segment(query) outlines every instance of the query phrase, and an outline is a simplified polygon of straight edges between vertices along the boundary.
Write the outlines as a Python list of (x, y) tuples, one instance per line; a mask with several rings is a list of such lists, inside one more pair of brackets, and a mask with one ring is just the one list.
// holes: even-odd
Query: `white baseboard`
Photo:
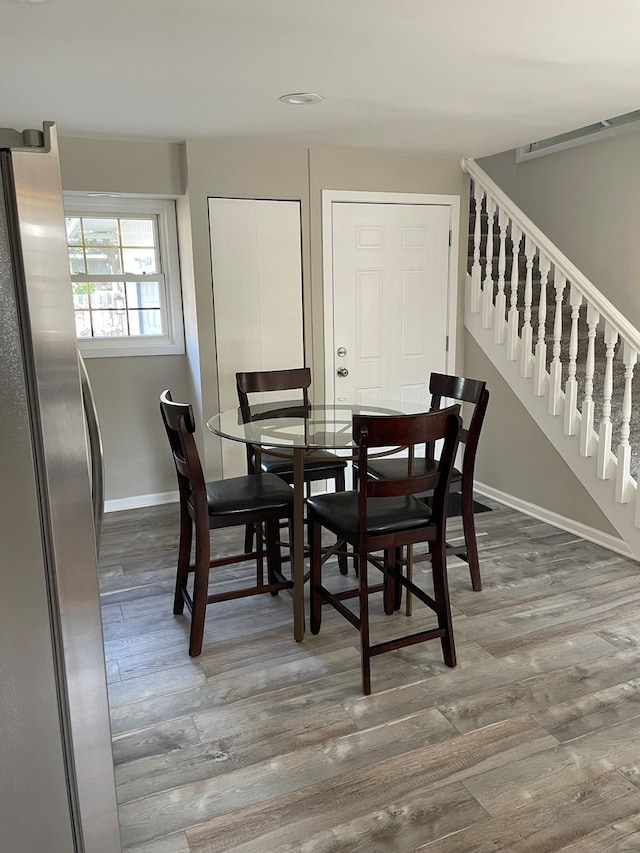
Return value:
[[(524, 514), (554, 526), (632, 559), (636, 559), (625, 542), (619, 538), (558, 514), (550, 510), (509, 494), (477, 481), (474, 482), (474, 492), (479, 495), (484, 495)], [(105, 501), (105, 513), (123, 510), (161, 505), (178, 501), (179, 495), (177, 491), (134, 496)]]
[(625, 542), (620, 538), (603, 532), (577, 521), (565, 517), (545, 508), (505, 493), (490, 486), (474, 481), (474, 492), (494, 499), (505, 505), (522, 513), (559, 528), (631, 559), (636, 559)]
[(169, 503), (177, 502), (179, 498), (178, 490), (169, 492), (133, 496), (125, 498), (109, 500), (105, 501), (105, 513), (130, 509), (161, 505)]

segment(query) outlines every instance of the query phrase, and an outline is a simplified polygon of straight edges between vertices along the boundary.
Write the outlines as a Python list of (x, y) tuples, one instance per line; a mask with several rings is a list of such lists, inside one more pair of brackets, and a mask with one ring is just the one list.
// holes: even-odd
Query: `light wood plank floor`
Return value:
[[(449, 568), (459, 666), (446, 669), (437, 640), (374, 658), (371, 697), (360, 694), (358, 634), (343, 618), (326, 607), (321, 634), (297, 644), (292, 637), (291, 598), (286, 594), (233, 601), (209, 607), (203, 655), (188, 658), (188, 619), (171, 615), (178, 511), (175, 505), (109, 514), (105, 521), (100, 572), (117, 786), (123, 844), (127, 853), (261, 853), (367, 851), (446, 853), (594, 853), (640, 850), (640, 565), (492, 502), (496, 510), (478, 515), (484, 592), (472, 592), (466, 565), (452, 559)], [(405, 615), (384, 616), (380, 601), (373, 600), (373, 626), (377, 637), (392, 637)], [(241, 541), (241, 529), (217, 538), (220, 547), (232, 548)], [(215, 583), (232, 582), (242, 570), (236, 567), (218, 573)], [(431, 620), (417, 605), (411, 620), (417, 628)], [(450, 521), (450, 538), (460, 534), (460, 521)], [(336, 571), (331, 583), (345, 583)]]

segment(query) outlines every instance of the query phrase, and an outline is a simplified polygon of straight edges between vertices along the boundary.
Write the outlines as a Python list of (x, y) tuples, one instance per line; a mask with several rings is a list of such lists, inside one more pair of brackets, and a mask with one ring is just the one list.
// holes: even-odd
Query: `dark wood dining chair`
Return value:
[[(440, 638), (445, 664), (454, 668), (456, 660), (446, 569), (446, 513), (450, 482), (461, 424), (459, 405), (438, 411), (419, 415), (375, 416), (353, 415), (353, 438), (358, 447), (358, 489), (353, 491), (310, 497), (307, 502), (311, 535), (310, 629), (316, 635), (321, 627), (323, 605), (330, 604), (360, 632), (362, 687), (365, 696), (371, 692), (370, 660), (373, 656), (416, 643)], [(384, 611), (390, 615), (398, 606), (402, 587), (437, 614), (437, 627), (401, 636), (376, 644), (371, 644), (369, 622), (369, 597), (372, 592), (383, 591)], [(375, 480), (369, 476), (370, 452), (392, 446), (407, 446), (414, 454), (416, 447), (442, 440), (441, 454), (436, 466), (424, 474), (405, 469), (398, 478)], [(330, 592), (322, 583), (321, 537), (323, 529), (328, 529), (351, 546), (358, 557), (358, 587), (337, 592)], [(403, 547), (420, 542), (429, 542), (433, 583), (433, 598), (403, 574)], [(382, 583), (369, 586), (368, 565), (373, 565), (382, 572)], [(354, 613), (342, 602), (351, 598), (359, 598), (358, 612)], [(417, 496), (432, 491), (431, 504)], [(384, 552), (382, 562), (373, 552)]]
[[(484, 381), (433, 372), (430, 377), (431, 411), (440, 409), (444, 400), (468, 404), (471, 409), (467, 428), (462, 427), (460, 442), (464, 447), (461, 468), (453, 468), (450, 491), (460, 494), (464, 542), (456, 545), (447, 544), (448, 555), (458, 555), (468, 564), (473, 590), (478, 591), (482, 589), (474, 516), (474, 475), (477, 449), (489, 399), (489, 392)], [(392, 457), (371, 461), (368, 475), (374, 479), (381, 480), (397, 477), (407, 470), (407, 458)], [(433, 445), (427, 448), (426, 457), (414, 461), (414, 471), (424, 473), (435, 468)], [(414, 562), (426, 555), (414, 555)], [(468, 413), (463, 410), (463, 418)]]
[[(299, 404), (301, 413), (309, 407), (308, 390), (311, 384), (311, 372), (309, 367), (264, 371), (236, 372), (236, 383), (241, 416), (245, 422), (261, 417), (261, 413), (253, 410), (248, 395), (281, 392), (298, 392), (298, 400), (288, 400), (282, 403), (282, 415), (295, 410), (295, 406)], [(335, 492), (345, 491), (345, 479), (346, 461), (330, 451), (324, 450), (315, 450), (304, 455), (304, 473), (305, 491), (308, 496), (310, 483), (326, 480), (334, 481)], [(260, 453), (260, 468), (262, 472), (275, 474), (291, 485), (294, 481), (293, 455), (284, 451), (277, 454), (265, 452)], [(255, 449), (247, 445), (247, 464), (249, 474), (257, 470)], [(341, 573), (347, 574), (347, 555), (340, 553), (338, 559)], [(245, 547), (251, 547), (254, 532), (252, 527), (247, 527)], [(278, 402), (269, 405), (269, 417), (278, 416)]]
[[(174, 402), (168, 389), (160, 395), (160, 410), (171, 448), (178, 480), (180, 511), (180, 528), (177, 570), (173, 613), (182, 614), (186, 603), (191, 615), (189, 654), (198, 657), (202, 648), (207, 604), (264, 593), (277, 594), (279, 590), (292, 588), (293, 583), (282, 574), (280, 547), (278, 543), (280, 521), (292, 519), (293, 491), (281, 479), (272, 474), (256, 474), (206, 483), (194, 437), (195, 425), (192, 408), (189, 404)], [(266, 527), (266, 549), (262, 549), (262, 536), (258, 537), (257, 550), (246, 549), (244, 553), (211, 559), (211, 530), (248, 524)], [(209, 594), (209, 569), (249, 560), (256, 560), (256, 580), (250, 586)], [(267, 558), (267, 580), (265, 584), (263, 560)], [(193, 575), (192, 593), (188, 588), (189, 575)], [(191, 562), (192, 544), (195, 537), (194, 563)]]

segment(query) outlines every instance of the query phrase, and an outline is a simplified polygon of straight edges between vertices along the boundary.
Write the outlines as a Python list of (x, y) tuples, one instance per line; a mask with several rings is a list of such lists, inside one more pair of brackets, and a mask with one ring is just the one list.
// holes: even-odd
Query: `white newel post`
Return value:
[(523, 326), (521, 334), (521, 353), (520, 372), (521, 376), (526, 378), (531, 376), (532, 349), (533, 333), (531, 322), (532, 288), (532, 282), (533, 266), (536, 249), (534, 242), (527, 236), (525, 236), (526, 280), (525, 280), (524, 303)]
[(576, 376), (578, 347), (578, 325), (580, 309), (582, 302), (582, 295), (572, 283), (570, 287), (571, 325), (569, 348), (568, 376), (565, 387), (564, 422), (564, 434), (569, 435), (575, 435), (577, 427), (577, 402), (578, 388)]
[(553, 336), (553, 356), (550, 371), (550, 381), (548, 403), (549, 414), (556, 415), (560, 414), (562, 392), (561, 391), (562, 370), (561, 353), (562, 325), (562, 304), (566, 282), (566, 276), (555, 269), (554, 274), (555, 300), (555, 310)]
[(487, 195), (486, 200), (486, 207), (488, 223), (487, 228), (486, 258), (485, 265), (485, 275), (483, 287), (482, 302), (482, 328), (490, 328), (493, 304), (493, 234), (496, 205), (492, 198)]
[(517, 305), (518, 299), (519, 270), (520, 245), (522, 237), (522, 233), (519, 227), (512, 221), (511, 226), (512, 254), (511, 287), (510, 294), (510, 304), (507, 327), (507, 358), (511, 361), (517, 360), (518, 346), (518, 336), (519, 314)]
[(613, 363), (615, 348), (618, 338), (618, 332), (605, 320), (604, 338), (606, 353), (606, 361), (603, 391), (603, 401), (602, 418), (599, 431), (599, 441), (596, 472), (598, 479), (609, 479), (609, 474), (612, 434), (611, 411), (611, 402), (613, 390)]
[(498, 224), (500, 236), (498, 267), (498, 288), (495, 302), (494, 323), (494, 342), (497, 344), (503, 344), (505, 340), (505, 319), (506, 307), (505, 284), (506, 258), (506, 237), (509, 217), (501, 207), (498, 212)]
[(630, 430), (630, 423), (632, 411), (632, 383), (634, 371), (637, 360), (637, 352), (624, 340), (623, 345), (623, 362), (625, 367), (624, 378), (624, 393), (622, 411), (621, 438), (617, 453), (616, 494), (615, 492), (616, 502), (625, 503), (628, 499), (628, 490), (630, 475), (631, 447), (629, 442)]
[(547, 296), (546, 292), (548, 276), (550, 269), (550, 260), (540, 251), (539, 256), (540, 284), (540, 289), (538, 315), (538, 333), (535, 351), (534, 382), (534, 393), (538, 396), (543, 396), (546, 389), (546, 330)]

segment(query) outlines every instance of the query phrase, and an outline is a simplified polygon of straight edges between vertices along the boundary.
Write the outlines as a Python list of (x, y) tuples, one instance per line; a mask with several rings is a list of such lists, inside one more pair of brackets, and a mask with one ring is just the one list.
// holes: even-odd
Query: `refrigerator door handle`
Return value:
[(99, 555), (101, 535), (104, 515), (104, 460), (101, 436), (95, 403), (84, 359), (78, 349), (78, 359), (80, 371), (81, 388), (89, 445), (91, 483), (92, 501), (97, 555)]

